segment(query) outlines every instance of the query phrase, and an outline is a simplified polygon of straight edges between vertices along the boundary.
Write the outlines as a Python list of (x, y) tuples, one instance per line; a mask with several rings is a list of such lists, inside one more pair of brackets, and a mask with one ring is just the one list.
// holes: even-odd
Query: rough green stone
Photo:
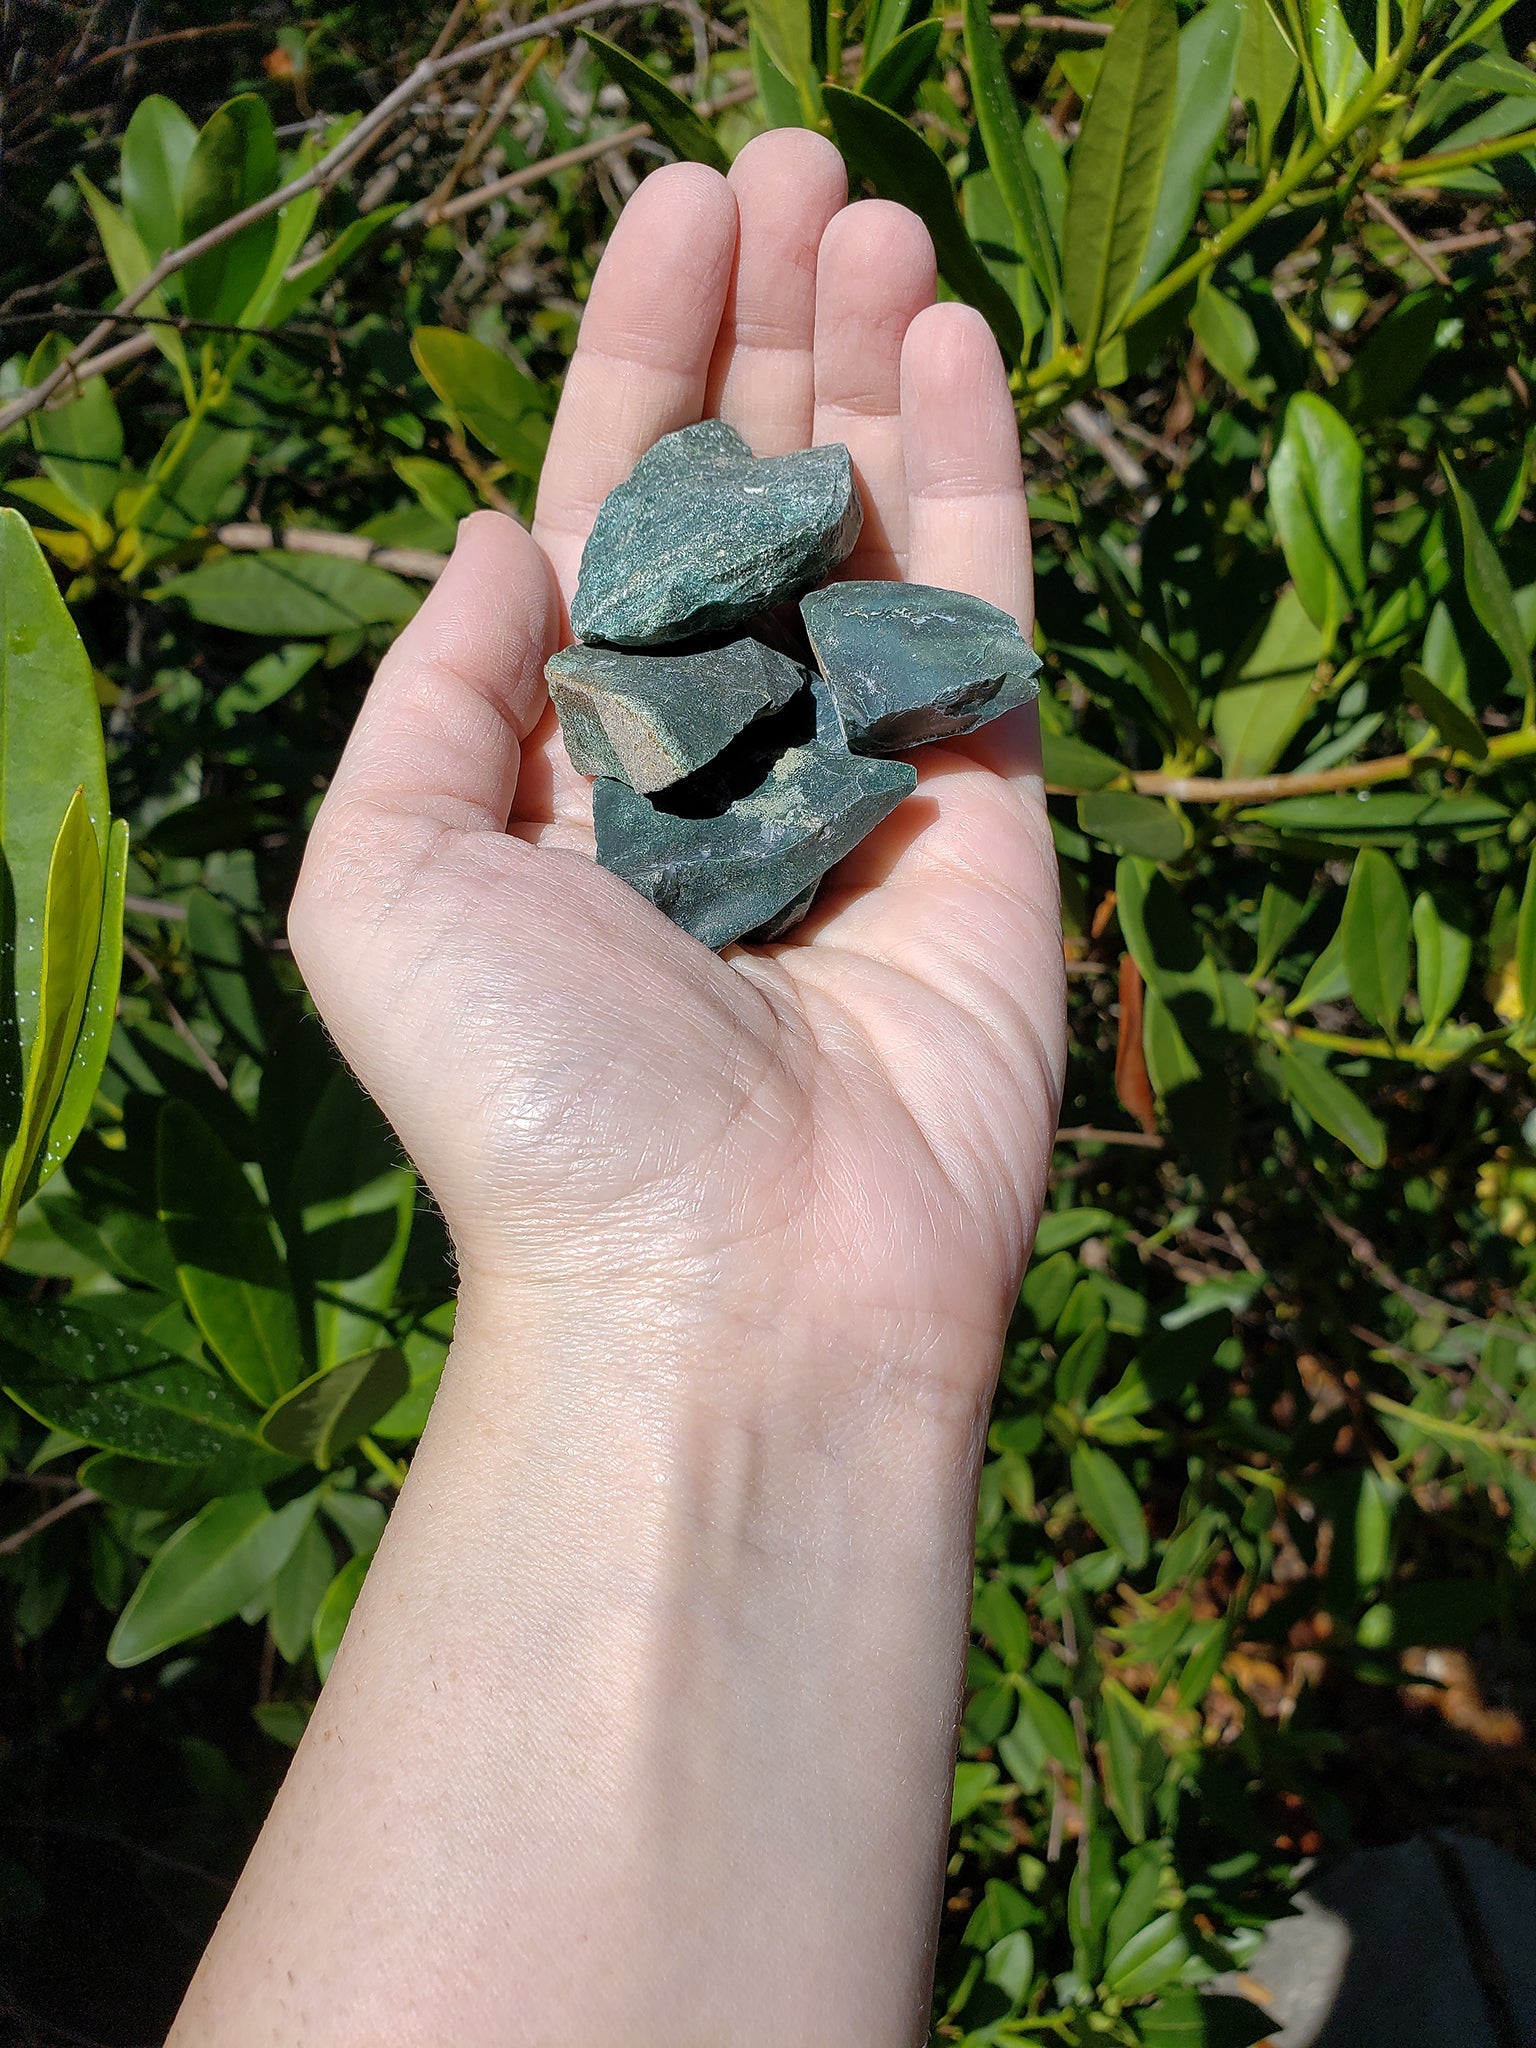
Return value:
[(734, 630), (758, 614), (813, 587), (849, 554), (863, 521), (847, 449), (836, 443), (774, 458), (755, 458), (740, 435), (720, 421), (710, 419), (661, 438), (603, 503), (584, 550), (571, 616), (573, 631), (583, 640), (637, 648)]
[[(704, 944), (717, 949), (744, 935), (787, 930), (792, 907), (802, 915), (817, 882), (916, 786), (910, 764), (852, 756), (842, 742), (834, 707), (819, 678), (808, 678), (810, 685), (786, 709), (757, 721), (713, 767), (654, 798), (636, 794), (623, 782), (602, 778), (593, 787), (598, 859)], [(784, 743), (770, 751), (762, 735), (772, 727)]]
[(796, 662), (756, 641), (744, 638), (694, 652), (635, 652), (576, 644), (551, 658), (544, 670), (572, 764), (582, 773), (624, 780), (641, 793), (665, 788), (708, 764), (757, 716), (785, 705), (804, 686), (805, 672)]
[(850, 749), (861, 754), (895, 753), (931, 741), (960, 736), (1037, 696), (1040, 662), (1010, 615), (982, 600), (961, 593), (911, 583), (850, 581), (832, 584), (803, 598), (801, 610), (814, 652), (834, 697)]

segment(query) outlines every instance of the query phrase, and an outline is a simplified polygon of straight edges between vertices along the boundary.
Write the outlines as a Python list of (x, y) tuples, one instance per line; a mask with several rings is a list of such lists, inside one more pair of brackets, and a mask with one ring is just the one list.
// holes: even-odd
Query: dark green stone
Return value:
[(751, 639), (741, 639), (693, 652), (635, 652), (576, 644), (551, 658), (544, 670), (572, 764), (582, 773), (624, 780), (640, 793), (662, 789), (712, 762), (754, 719), (787, 703), (805, 684), (805, 670), (787, 657)]
[(773, 458), (756, 458), (734, 429), (710, 419), (661, 438), (603, 503), (584, 550), (570, 621), (579, 639), (641, 648), (736, 629), (757, 615), (812, 588), (849, 554), (863, 522), (847, 449), (837, 443)]
[(1001, 714), (1030, 702), (1037, 695), (1040, 662), (1010, 615), (978, 598), (910, 582), (837, 582), (804, 597), (800, 608), (815, 654), (835, 700), (849, 747), (858, 754), (896, 753), (927, 742), (963, 735)]
[[(842, 742), (834, 708), (819, 678), (784, 709), (758, 721), (713, 766), (654, 798), (636, 794), (623, 782), (602, 778), (593, 787), (598, 859), (704, 944), (717, 949), (746, 934), (776, 934), (788, 928), (792, 908), (803, 915), (817, 882), (916, 786), (910, 764), (852, 756)], [(769, 728), (782, 743), (772, 749), (761, 737)]]

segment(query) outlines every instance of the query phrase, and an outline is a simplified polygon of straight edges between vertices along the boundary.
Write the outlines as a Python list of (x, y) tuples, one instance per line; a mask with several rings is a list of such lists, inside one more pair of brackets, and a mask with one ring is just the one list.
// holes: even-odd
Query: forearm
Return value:
[(171, 2040), (204, 2048), (278, 2039), (326, 2044), (624, 2043), (624, 2048), (835, 2043), (900, 2048), (924, 2038), (970, 1580), (971, 1523), (982, 1417), (973, 1390), (985, 1386), (987, 1334), (881, 1327), (858, 1371), (849, 1370), (850, 1331), (788, 1333), (720, 1323), (681, 1329), (663, 1314), (595, 1309), (584, 1328), (531, 1330), (524, 1314), (468, 1299), (435, 1413), (310, 1730)]

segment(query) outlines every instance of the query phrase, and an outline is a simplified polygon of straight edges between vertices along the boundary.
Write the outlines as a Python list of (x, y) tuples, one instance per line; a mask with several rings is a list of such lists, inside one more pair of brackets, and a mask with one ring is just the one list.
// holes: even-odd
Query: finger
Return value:
[(722, 176), (696, 163), (661, 168), (645, 180), (621, 214), (595, 278), (550, 440), (534, 525), (568, 599), (574, 588), (582, 548), (601, 501), (660, 435), (699, 419), (736, 242), (737, 206)]
[[(995, 604), (1016, 618), (1026, 634), (1032, 626), (1033, 602), (1030, 531), (1015, 417), (1004, 366), (988, 324), (971, 308), (950, 304), (931, 308), (913, 322), (903, 353), (903, 418), (910, 507), (908, 574), (911, 580), (964, 591)], [(1037, 766), (1037, 721), (1032, 710), (999, 719), (959, 746), (966, 755), (1007, 775), (1033, 775)]]
[(847, 207), (829, 223), (818, 252), (815, 345), (815, 409), (812, 438), (816, 444), (842, 441), (850, 449), (864, 504), (865, 521), (858, 545), (842, 573), (863, 578), (901, 574), (907, 545), (908, 498), (901, 427), (901, 360), (903, 339), (912, 320), (934, 300), (935, 253), (925, 229), (912, 213), (887, 201), (869, 200)]
[(532, 539), (515, 521), (493, 512), (477, 512), (461, 523), (454, 551), (442, 576), (380, 665), (315, 826), (321, 844), (339, 814), (372, 813), (387, 821), (415, 817), (460, 831), (504, 831), (517, 787), (522, 741), (540, 720), (547, 701), (542, 666), (558, 639), (559, 599), (548, 564)]
[(728, 176), (740, 220), (736, 259), (709, 375), (706, 410), (736, 428), (758, 455), (776, 455), (805, 447), (811, 438), (814, 407), (813, 341), (815, 324), (817, 251), (826, 228), (846, 200), (846, 175), (841, 155), (829, 140), (806, 129), (781, 129), (754, 138), (738, 155)]

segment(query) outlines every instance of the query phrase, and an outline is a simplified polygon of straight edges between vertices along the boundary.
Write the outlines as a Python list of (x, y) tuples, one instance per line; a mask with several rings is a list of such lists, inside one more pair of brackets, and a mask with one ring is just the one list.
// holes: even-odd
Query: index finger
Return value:
[(737, 207), (725, 179), (705, 166), (680, 162), (647, 176), (622, 212), (598, 267), (560, 402), (543, 470), (533, 531), (554, 566), (567, 602), (575, 586), (581, 553), (600, 504), (658, 437), (701, 417), (710, 363), (726, 298), (737, 237)]

